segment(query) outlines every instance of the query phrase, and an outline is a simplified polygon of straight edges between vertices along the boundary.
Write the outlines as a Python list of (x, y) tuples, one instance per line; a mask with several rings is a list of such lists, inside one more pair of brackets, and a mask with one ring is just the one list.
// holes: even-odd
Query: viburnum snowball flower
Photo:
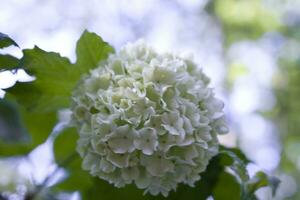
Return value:
[(142, 40), (135, 43), (126, 45), (118, 53), (110, 55), (108, 59), (82, 79), (73, 93), (72, 120), (79, 130), (79, 136), (77, 150), (83, 159), (82, 167), (93, 175), (105, 180), (117, 187), (122, 187), (131, 183), (153, 195), (162, 194), (166, 197), (170, 191), (176, 189), (179, 182), (192, 186), (201, 178), (199, 174), (205, 170), (210, 159), (218, 153), (218, 145), (217, 134), (222, 134), (228, 131), (224, 120), (223, 103), (214, 97), (213, 90), (208, 87), (209, 79), (196, 65), (192, 60), (183, 58), (170, 53), (160, 54), (145, 45)]

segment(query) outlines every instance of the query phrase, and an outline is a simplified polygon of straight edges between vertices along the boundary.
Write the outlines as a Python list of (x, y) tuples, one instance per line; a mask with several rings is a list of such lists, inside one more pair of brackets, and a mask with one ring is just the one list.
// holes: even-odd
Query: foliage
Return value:
[(0, 32), (0, 48), (3, 48), (13, 45), (18, 47), (18, 44), (12, 39), (7, 35), (3, 33)]
[(0, 99), (0, 122), (1, 128), (0, 126), (1, 131), (0, 136), (1, 140), (7, 143), (16, 142), (21, 142), (26, 140), (28, 136), (24, 127), (21, 121), (21, 119), (16, 107), (14, 104), (3, 99)]
[[(77, 62), (73, 65), (68, 58), (62, 57), (57, 53), (51, 52), (47, 52), (37, 47), (23, 50), (23, 56), (19, 64), (25, 71), (34, 76), (36, 80), (32, 82), (21, 83), (17, 83), (14, 87), (6, 89), (7, 94), (6, 98), (18, 102), (20, 109), (22, 118), (24, 121), (26, 127), (31, 134), (31, 141), (27, 144), (20, 146), (2, 145), (0, 149), (0, 156), (6, 156), (6, 155), (27, 153), (38, 145), (44, 142), (52, 131), (56, 122), (56, 114), (58, 110), (69, 106), (71, 92), (82, 74), (87, 72), (94, 67), (96, 62), (107, 57), (108, 53), (112, 51), (112, 48), (99, 37), (92, 33), (85, 31), (79, 40), (77, 46), (76, 51), (79, 56)], [(90, 49), (91, 53), (87, 54), (85, 49)], [(91, 44), (88, 48), (86, 47), (87, 43), (87, 40)]]
[[(7, 54), (0, 54), (0, 72), (4, 70), (17, 68), (19, 63), (19, 59), (11, 55)], [(5, 48), (10, 46), (14, 46), (18, 47), (17, 43), (13, 40), (7, 35), (0, 32), (0, 49)]]

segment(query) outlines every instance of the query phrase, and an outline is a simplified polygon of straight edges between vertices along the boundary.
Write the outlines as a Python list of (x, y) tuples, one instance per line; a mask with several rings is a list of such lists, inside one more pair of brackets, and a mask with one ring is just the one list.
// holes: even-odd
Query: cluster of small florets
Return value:
[(162, 194), (166, 197), (170, 191), (176, 189), (179, 182), (193, 186), (200, 177), (199, 173), (203, 172), (206, 168), (210, 159), (218, 152), (217, 134), (227, 133), (227, 129), (223, 114), (223, 103), (214, 97), (212, 89), (208, 87), (209, 80), (197, 66), (190, 60), (169, 53), (159, 54), (142, 42), (132, 43), (121, 49), (119, 53), (111, 55), (106, 61), (102, 63), (80, 82), (73, 94), (72, 118), (79, 130), (79, 137), (77, 149), (83, 160), (82, 167), (93, 175), (105, 180), (117, 187), (122, 187), (133, 182), (138, 188), (143, 189), (153, 195)]

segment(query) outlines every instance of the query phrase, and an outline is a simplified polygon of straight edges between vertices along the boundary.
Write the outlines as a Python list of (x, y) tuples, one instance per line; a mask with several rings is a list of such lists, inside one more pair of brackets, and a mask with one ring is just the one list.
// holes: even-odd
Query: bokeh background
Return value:
[[(248, 165), (250, 176), (260, 169), (270, 174), (278, 176), (282, 181), (276, 196), (272, 198), (271, 191), (267, 188), (258, 191), (259, 198), (264, 200), (273, 199), (300, 199), (300, 60), (300, 0), (152, 0), (21, 0), (0, 0), (0, 31), (9, 35), (18, 43), (21, 48), (31, 48), (36, 45), (45, 50), (58, 52), (74, 61), (75, 57), (75, 44), (84, 29), (95, 32), (117, 49), (128, 42), (143, 39), (160, 51), (174, 51), (180, 53), (193, 55), (194, 59), (211, 78), (211, 86), (215, 88), (218, 97), (225, 101), (227, 118), (230, 128), (230, 134), (220, 137), (220, 141), (227, 146), (239, 146), (255, 164)], [(42, 182), (45, 177), (55, 169), (50, 140), (33, 151), (27, 158), (0, 159), (0, 191), (10, 191), (11, 199), (18, 199), (35, 184)], [(13, 85), (17, 80), (24, 81), (31, 79), (24, 72), (20, 71), (16, 74), (7, 71), (0, 73), (0, 88), (4, 89)], [(21, 58), (22, 52), (16, 48), (9, 48), (4, 50)], [(62, 195), (62, 199), (79, 199), (78, 193)], [(57, 176), (56, 181), (65, 174), (62, 170)], [(4, 91), (0, 89), (0, 96), (5, 96)]]

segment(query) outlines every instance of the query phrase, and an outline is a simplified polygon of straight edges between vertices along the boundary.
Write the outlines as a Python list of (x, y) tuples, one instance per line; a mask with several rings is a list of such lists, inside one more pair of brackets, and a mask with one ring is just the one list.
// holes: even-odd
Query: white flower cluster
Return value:
[(73, 94), (72, 118), (79, 130), (80, 137), (78, 141), (77, 149), (83, 159), (82, 167), (93, 175), (105, 180), (117, 187), (122, 187), (133, 182), (138, 188), (143, 189), (153, 195), (162, 194), (166, 197), (171, 190), (175, 190), (178, 183), (184, 183), (193, 186), (196, 181), (200, 179), (199, 173), (205, 170), (209, 161), (218, 151), (218, 142), (215, 135), (225, 133), (229, 130), (224, 122), (223, 103), (214, 97), (212, 89), (208, 87), (209, 80), (197, 66), (190, 60), (169, 53), (159, 54), (140, 41), (133, 44), (127, 44), (119, 53), (111, 55), (106, 62), (102, 63), (80, 82)]

